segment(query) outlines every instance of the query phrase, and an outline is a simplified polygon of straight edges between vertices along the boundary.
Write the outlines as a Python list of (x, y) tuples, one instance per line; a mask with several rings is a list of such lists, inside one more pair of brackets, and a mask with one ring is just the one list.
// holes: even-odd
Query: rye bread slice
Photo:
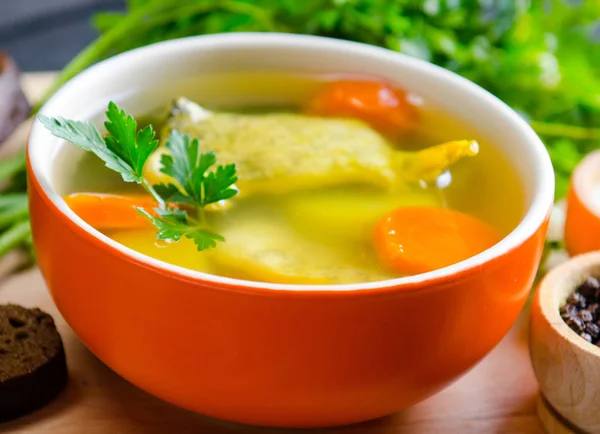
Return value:
[(0, 421), (10, 420), (26, 414), (46, 404), (59, 394), (66, 386), (68, 378), (65, 354), (62, 341), (51, 316), (38, 309), (27, 309), (17, 305), (0, 305)]

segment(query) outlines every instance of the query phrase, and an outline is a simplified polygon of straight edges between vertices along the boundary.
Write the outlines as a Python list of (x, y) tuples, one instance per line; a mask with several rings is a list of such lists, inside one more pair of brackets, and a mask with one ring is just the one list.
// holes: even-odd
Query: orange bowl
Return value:
[[(179, 91), (177, 82), (189, 86), (201, 73), (262, 70), (378, 75), (432, 101), (488, 133), (515, 167), (522, 181), (528, 206), (520, 224), (497, 245), (466, 261), (429, 273), (376, 283), (325, 286), (281, 285), (224, 278), (176, 267), (145, 256), (116, 243), (83, 222), (64, 203), (58, 178), (64, 167), (60, 152), (67, 144), (51, 136), (38, 122), (33, 127), (28, 144), (31, 221), (39, 265), (60, 312), (88, 348), (114, 371), (141, 388), (169, 402), (206, 415), (241, 423), (287, 427), (317, 427), (347, 424), (387, 415), (412, 405), (441, 390), (470, 369), (502, 339), (523, 307), (540, 259), (553, 197), (553, 170), (542, 143), (522, 119), (500, 101), (468, 81), (432, 65), (389, 51), (354, 43), (305, 36), (266, 34), (229, 34), (176, 40), (137, 50), (98, 64), (69, 82), (42, 109), (44, 115), (93, 120), (109, 99), (126, 100), (133, 113), (159, 106)], [(243, 97), (259, 98), (264, 89), (257, 86)]]

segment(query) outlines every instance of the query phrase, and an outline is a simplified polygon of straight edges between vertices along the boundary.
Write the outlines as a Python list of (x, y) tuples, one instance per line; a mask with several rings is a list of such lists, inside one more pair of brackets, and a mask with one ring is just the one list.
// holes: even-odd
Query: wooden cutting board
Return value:
[[(14, 302), (30, 307), (38, 306), (54, 316), (65, 343), (71, 379), (67, 390), (51, 404), (35, 413), (18, 420), (0, 425), (0, 433), (39, 434), (156, 434), (170, 432), (178, 434), (199, 433), (221, 434), (290, 433), (298, 431), (251, 428), (215, 420), (179, 409), (157, 399), (134, 387), (107, 368), (85, 348), (61, 317), (46, 290), (42, 277), (36, 268), (0, 280), (0, 302)], [(311, 431), (317, 433), (374, 434), (543, 434), (536, 416), (537, 386), (528, 357), (527, 338), (527, 307), (513, 328), (497, 348), (474, 369), (448, 389), (427, 401), (410, 409), (385, 418), (356, 425), (333, 429)], [(23, 82), (30, 100), (35, 100), (52, 80), (52, 74), (25, 74)], [(28, 128), (25, 124), (11, 139), (1, 153), (23, 146)]]

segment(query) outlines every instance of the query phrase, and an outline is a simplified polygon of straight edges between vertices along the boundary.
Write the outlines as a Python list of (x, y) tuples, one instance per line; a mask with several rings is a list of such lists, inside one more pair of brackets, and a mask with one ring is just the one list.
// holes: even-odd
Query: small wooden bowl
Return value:
[(563, 433), (584, 431), (592, 433), (600, 433), (600, 362), (600, 348), (587, 342), (570, 329), (560, 316), (559, 309), (565, 302), (569, 294), (589, 276), (600, 276), (600, 251), (576, 257), (553, 269), (542, 281), (537, 292), (532, 308), (530, 330), (530, 353), (533, 366), (542, 394), (538, 412), (541, 421), (548, 433)]

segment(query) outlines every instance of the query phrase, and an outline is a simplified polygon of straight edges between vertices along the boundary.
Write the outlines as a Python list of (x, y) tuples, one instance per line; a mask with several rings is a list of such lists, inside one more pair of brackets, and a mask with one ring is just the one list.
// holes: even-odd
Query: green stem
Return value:
[(189, 225), (193, 227), (200, 228), (205, 228), (208, 226), (204, 211), (202, 207), (196, 207), (196, 216), (191, 216), (186, 210), (186, 217)]
[[(114, 45), (123, 39), (130, 38), (132, 32), (142, 33), (150, 31), (157, 27), (194, 15), (220, 8), (231, 12), (252, 14), (264, 22), (267, 28), (274, 29), (276, 27), (265, 10), (254, 5), (225, 1), (191, 5), (187, 4), (179, 5), (179, 1), (174, 1), (170, 4), (164, 0), (155, 0), (147, 5), (142, 9), (132, 12), (122, 21), (109, 30), (78, 54), (63, 70), (51, 87), (32, 109), (33, 114), (37, 113), (41, 107), (56, 90), (73, 77), (86, 68), (97, 61), (108, 56)], [(175, 8), (170, 10), (162, 11), (168, 7)]]
[(205, 209), (202, 207), (198, 207), (197, 210), (197, 217), (199, 221), (199, 225), (203, 227), (207, 227), (208, 225), (208, 221), (207, 221)]
[(593, 140), (600, 139), (600, 128), (589, 128), (572, 125), (532, 121), (528, 124), (539, 134), (545, 136), (560, 137), (583, 140)]
[(8, 252), (18, 245), (26, 240), (30, 233), (30, 224), (29, 220), (24, 220), (17, 223), (10, 227), (10, 229), (4, 232), (0, 236), (0, 257), (4, 256)]
[(0, 181), (5, 181), (11, 178), (15, 175), (25, 170), (26, 166), (26, 155), (25, 150), (21, 150), (15, 155), (7, 159), (0, 161)]
[(28, 197), (26, 193), (12, 193), (8, 194), (0, 195), (0, 213), (3, 208), (7, 208), (15, 206), (19, 206), (23, 203), (27, 204)]
[(23, 201), (23, 202), (15, 204), (15, 205), (2, 210), (0, 210), (0, 229), (4, 228), (12, 224), (16, 221), (22, 220), (23, 218), (27, 217), (28, 213), (28, 205), (27, 201)]
[(157, 202), (159, 206), (159, 208), (163, 209), (167, 208), (165, 202), (162, 198), (155, 190), (146, 179), (143, 179), (141, 184), (146, 190)]

